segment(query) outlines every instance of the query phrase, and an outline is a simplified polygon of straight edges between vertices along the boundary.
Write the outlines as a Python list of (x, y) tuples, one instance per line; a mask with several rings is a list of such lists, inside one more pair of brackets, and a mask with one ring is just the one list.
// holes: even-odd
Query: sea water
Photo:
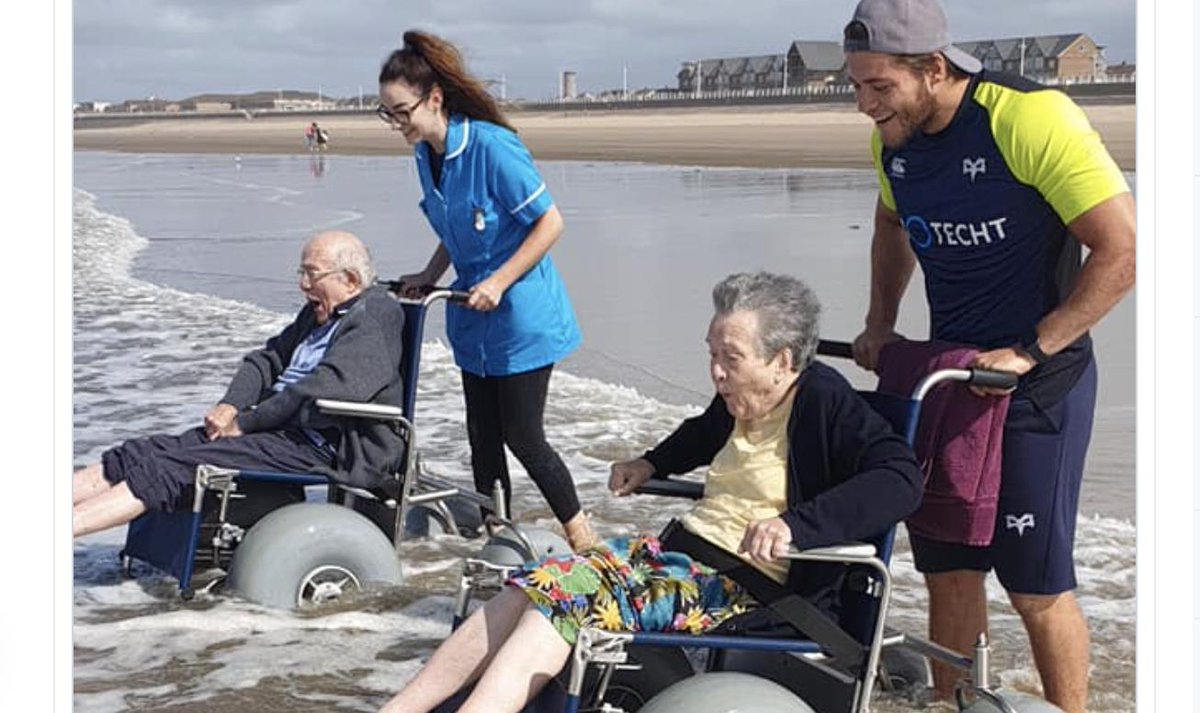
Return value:
[[(383, 277), (421, 269), (437, 244), (416, 204), (420, 193), (411, 159), (397, 157), (77, 154), (74, 162), (74, 452), (77, 466), (94, 462), (105, 448), (127, 437), (191, 427), (220, 396), (240, 357), (287, 323), (303, 302), (293, 276), (303, 240), (317, 230), (343, 227), (366, 240)], [(648, 498), (611, 498), (605, 489), (609, 462), (639, 455), (710, 399), (705, 335), (711, 285), (729, 272), (762, 269), (791, 272), (808, 281), (823, 302), (823, 337), (848, 340), (858, 332), (866, 305), (874, 177), (869, 171), (721, 169), (546, 161), (540, 165), (568, 227), (552, 253), (570, 292), (585, 335), (583, 348), (555, 369), (546, 411), (547, 436), (572, 470), (585, 506), (604, 535), (654, 530), (687, 505)], [(123, 529), (82, 539), (74, 545), (75, 710), (374, 710), (404, 683), (447, 632), (459, 562), (478, 544), (447, 536), (403, 545), (406, 584), (314, 616), (269, 611), (229, 596), (199, 594), (192, 603), (179, 601), (172, 579), (143, 569), (127, 581), (118, 571)], [(1130, 297), (1094, 331), (1102, 379), (1077, 536), (1078, 594), (1093, 637), (1091, 711), (1133, 710), (1135, 609), (1134, 552), (1134, 309)], [(426, 335), (417, 404), (421, 451), (430, 471), (470, 482), (460, 384), (436, 310)], [(1035, 691), (1036, 677), (1019, 621), (991, 579), (993, 671), (1005, 684)], [(924, 628), (925, 595), (902, 535), (892, 567), (897, 581), (892, 623), (918, 635)], [(514, 511), (521, 521), (552, 525), (552, 515), (514, 461)], [(900, 331), (918, 338), (927, 334), (918, 273), (901, 310)], [(870, 387), (871, 379), (850, 364), (833, 362), (857, 385)], [(903, 702), (882, 700), (879, 711), (907, 710)]]

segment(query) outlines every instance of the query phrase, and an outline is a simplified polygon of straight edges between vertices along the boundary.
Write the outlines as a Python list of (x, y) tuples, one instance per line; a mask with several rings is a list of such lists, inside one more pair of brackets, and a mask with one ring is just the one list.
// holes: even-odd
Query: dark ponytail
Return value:
[(403, 47), (392, 52), (382, 66), (379, 77), (380, 85), (401, 80), (411, 85), (423, 95), (427, 94), (435, 84), (441, 88), (447, 113), (457, 113), (496, 124), (515, 132), (482, 82), (469, 74), (460, 53), (454, 45), (439, 37), (422, 31), (410, 30), (403, 34)]

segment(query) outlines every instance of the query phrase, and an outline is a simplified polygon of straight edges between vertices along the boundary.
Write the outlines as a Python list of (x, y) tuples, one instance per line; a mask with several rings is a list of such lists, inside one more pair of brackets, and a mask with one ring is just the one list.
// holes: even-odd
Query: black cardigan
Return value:
[(334, 309), (338, 323), (326, 353), (314, 371), (278, 393), (270, 388), (278, 376), (286, 369), (297, 346), (317, 326), (312, 303), (306, 303), (292, 323), (260, 349), (247, 353), (222, 400), (239, 409), (238, 424), (245, 433), (304, 427), (319, 429), (336, 448), (334, 469), (326, 472), (338, 481), (365, 488), (387, 487), (393, 483), (391, 474), (400, 469), (405, 453), (403, 440), (386, 422), (369, 419), (349, 419), (322, 415), (314, 406), (318, 398), (402, 406), (404, 383), (401, 368), (404, 309), (382, 286), (373, 286)]
[[(820, 362), (813, 362), (798, 376), (797, 390), (788, 424), (787, 493), (788, 508), (781, 516), (790, 528), (795, 546), (805, 549), (867, 539), (880, 534), (918, 509), (923, 489), (922, 475), (909, 445), (854, 390), (840, 373)], [(685, 420), (671, 435), (643, 456), (655, 467), (655, 478), (684, 473), (711, 463), (733, 432), (734, 420), (719, 394), (701, 415)], [(835, 597), (843, 567), (794, 562), (789, 570), (787, 586), (826, 608), (836, 609)]]

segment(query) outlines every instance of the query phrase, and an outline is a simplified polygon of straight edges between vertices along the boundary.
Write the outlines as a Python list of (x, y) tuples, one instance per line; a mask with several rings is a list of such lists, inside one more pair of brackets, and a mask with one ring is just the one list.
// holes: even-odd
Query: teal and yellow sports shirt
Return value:
[[(923, 271), (930, 312), (932, 338), (994, 349), (1033, 340), (1037, 323), (1067, 297), (1081, 266), (1081, 244), (1067, 234), (1067, 225), (1089, 209), (1130, 188), (1081, 109), (1063, 93), (1014, 76), (984, 72), (973, 76), (961, 106), (948, 127), (935, 134), (916, 133), (900, 150), (884, 148), (877, 130), (871, 138), (883, 203), (898, 214)], [(1081, 372), (1090, 354), (1090, 338), (1086, 334), (1030, 377), (1050, 377), (1056, 372)]]

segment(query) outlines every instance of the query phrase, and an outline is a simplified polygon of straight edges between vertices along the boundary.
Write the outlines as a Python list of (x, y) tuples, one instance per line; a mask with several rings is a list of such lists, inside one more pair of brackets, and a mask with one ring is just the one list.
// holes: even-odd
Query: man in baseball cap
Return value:
[[(844, 48), (859, 110), (873, 121), (872, 151), (880, 186), (872, 241), (870, 303), (863, 331), (854, 342), (855, 361), (867, 369), (887, 368), (887, 344), (904, 338), (894, 331), (899, 303), (919, 261), (929, 305), (931, 340), (979, 349), (972, 366), (1016, 373), (1020, 378), (1005, 413), (999, 501), (982, 528), (991, 538), (958, 532), (979, 513), (971, 501), (958, 508), (918, 511), (907, 527), (917, 569), (925, 575), (930, 597), (930, 636), (935, 642), (967, 654), (987, 625), (986, 574), (994, 570), (1024, 624), (1047, 699), (1070, 713), (1082, 713), (1087, 705), (1088, 627), (1077, 602), (1073, 551), (1079, 492), (1095, 404), (1097, 374), (1089, 331), (1134, 286), (1137, 211), (1127, 183), (1082, 111), (1064, 94), (1028, 80), (983, 69), (979, 60), (951, 45), (945, 15), (936, 0), (861, 0), (844, 31)], [(935, 687), (941, 696), (950, 696), (956, 672), (935, 662)], [(984, 398), (1005, 393), (992, 389), (975, 389)]]

